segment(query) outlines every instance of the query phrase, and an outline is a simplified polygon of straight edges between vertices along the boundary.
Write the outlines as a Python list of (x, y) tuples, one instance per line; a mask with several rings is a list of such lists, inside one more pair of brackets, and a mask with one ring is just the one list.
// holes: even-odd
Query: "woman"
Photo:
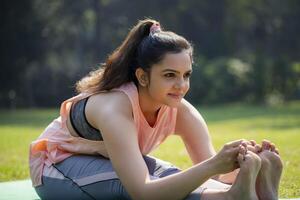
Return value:
[[(77, 83), (77, 89), (80, 94), (62, 103), (60, 117), (53, 121), (36, 141), (32, 142), (30, 149), (30, 166), (33, 185), (41, 199), (173, 199), (265, 199), (277, 199), (279, 182), (282, 169), (281, 161), (277, 151), (272, 143), (264, 141), (261, 147), (253, 141), (240, 140), (231, 142), (225, 145), (220, 152), (216, 154), (212, 145), (206, 124), (201, 116), (195, 108), (183, 98), (189, 89), (189, 78), (192, 72), (192, 47), (184, 38), (172, 32), (162, 31), (158, 22), (150, 19), (145, 19), (132, 28), (125, 40), (109, 57), (100, 69), (91, 73)], [(182, 171), (170, 164), (147, 155), (172, 133), (178, 134), (182, 139), (195, 166)]]

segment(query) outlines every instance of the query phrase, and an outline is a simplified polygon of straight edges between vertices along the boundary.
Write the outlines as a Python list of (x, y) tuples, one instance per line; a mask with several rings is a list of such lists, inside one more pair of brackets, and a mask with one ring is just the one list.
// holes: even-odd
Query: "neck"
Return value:
[(162, 104), (156, 103), (155, 102), (151, 97), (148, 92), (147, 88), (141, 87), (139, 85), (138, 89), (139, 101), (140, 107), (144, 115), (145, 116), (151, 118), (156, 117), (160, 108), (161, 108)]

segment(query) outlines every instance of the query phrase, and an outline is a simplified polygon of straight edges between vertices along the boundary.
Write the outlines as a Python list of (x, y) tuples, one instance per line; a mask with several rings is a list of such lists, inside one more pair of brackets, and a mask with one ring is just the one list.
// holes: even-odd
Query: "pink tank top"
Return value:
[[(67, 117), (69, 114), (71, 104), (94, 94), (82, 93), (63, 102), (60, 108), (60, 116), (51, 123), (38, 138), (30, 144), (30, 153), (29, 157), (30, 171), (30, 176), (34, 187), (42, 184), (41, 180), (43, 172), (44, 164), (49, 167), (53, 164), (58, 163), (74, 154), (62, 150), (57, 147), (61, 144), (65, 143), (71, 136), (67, 128), (66, 123)], [(113, 91), (120, 91), (125, 93), (130, 100), (133, 111), (134, 122), (137, 130), (139, 146), (141, 152), (144, 156), (149, 153), (161, 144), (170, 134), (174, 133), (175, 129), (177, 109), (163, 105), (159, 111), (155, 125), (151, 127), (146, 120), (139, 105), (139, 97), (137, 88), (133, 82), (122, 85), (120, 88), (113, 89)]]

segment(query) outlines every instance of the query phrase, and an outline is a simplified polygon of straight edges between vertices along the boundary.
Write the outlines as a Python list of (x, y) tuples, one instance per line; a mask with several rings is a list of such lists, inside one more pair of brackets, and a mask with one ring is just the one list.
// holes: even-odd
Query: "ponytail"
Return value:
[[(109, 56), (104, 64), (97, 70), (90, 72), (90, 74), (77, 82), (76, 87), (77, 92), (90, 92), (92, 93), (106, 90), (110, 90), (118, 87), (125, 83), (133, 81), (137, 85), (137, 80), (135, 76), (135, 71), (139, 66), (145, 70), (149, 69), (154, 64), (160, 61), (167, 52), (179, 52), (184, 49), (190, 49), (190, 53), (192, 57), (192, 47), (184, 38), (172, 32), (161, 31), (159, 24), (157, 21), (150, 19), (146, 19), (138, 22), (138, 24), (133, 27), (121, 45)], [(150, 31), (152, 25), (156, 25), (155, 31)], [(159, 29), (156, 27), (159, 26)]]

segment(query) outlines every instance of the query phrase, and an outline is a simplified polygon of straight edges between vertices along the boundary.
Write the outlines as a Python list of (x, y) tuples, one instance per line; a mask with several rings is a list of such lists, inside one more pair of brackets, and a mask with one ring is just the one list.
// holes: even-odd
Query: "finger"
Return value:
[(70, 143), (74, 141), (76, 139), (74, 137), (70, 137), (63, 140), (63, 141), (67, 143)]
[(237, 140), (227, 143), (228, 146), (233, 147), (237, 147), (243, 142), (248, 141), (244, 139), (240, 139), (238, 140)]
[(238, 154), (240, 150), (240, 146), (236, 146), (238, 147), (231, 148), (230, 151), (231, 153), (237, 155)]
[(252, 144), (250, 141), (246, 140), (245, 140), (241, 142), (243, 143), (241, 144), (252, 145)]
[(59, 150), (68, 151), (69, 151), (68, 145), (66, 144), (59, 144), (61, 145), (57, 145), (57, 147)]
[(255, 147), (251, 145), (247, 145), (247, 150), (251, 151), (252, 152), (257, 153), (257, 151)]
[(245, 160), (245, 156), (247, 152), (247, 150), (244, 146), (240, 145), (240, 148), (238, 156), (241, 155), (242, 155), (243, 159), (244, 160)]
[(231, 148), (229, 149), (231, 150), (227, 150), (227, 154), (228, 152), (227, 156), (229, 156), (233, 158), (234, 159), (236, 159), (240, 151), (240, 146), (237, 147)]
[(250, 140), (251, 145), (254, 146), (257, 144), (255, 140)]
[(246, 149), (248, 145), (251, 145), (251, 143), (247, 141), (244, 141), (241, 143), (242, 147), (243, 145)]
[(57, 146), (63, 149), (67, 149), (72, 146), (73, 145), (71, 145), (67, 143), (64, 143)]
[(279, 155), (279, 151), (276, 147), (275, 149), (275, 153)]
[(240, 145), (239, 148), (239, 153), (243, 155), (245, 155), (247, 152), (247, 148), (243, 147), (245, 146)]

